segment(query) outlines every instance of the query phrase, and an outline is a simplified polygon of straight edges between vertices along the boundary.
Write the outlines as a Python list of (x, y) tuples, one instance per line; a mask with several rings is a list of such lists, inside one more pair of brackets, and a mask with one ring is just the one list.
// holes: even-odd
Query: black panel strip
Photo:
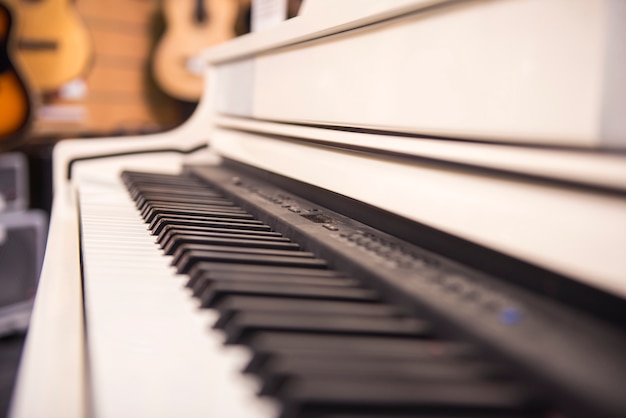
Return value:
[(224, 165), (250, 174), (258, 178), (272, 183), (290, 192), (389, 234), (475, 269), (496, 277), (562, 304), (591, 314), (625, 331), (626, 301), (619, 297), (557, 273), (447, 233), (413, 220), (408, 219), (379, 208), (316, 186), (228, 159), (224, 159)]
[(224, 113), (223, 115), (235, 119), (247, 120), (257, 122), (265, 122), (290, 126), (298, 126), (311, 128), (345, 132), (397, 137), (402, 138), (428, 139), (433, 140), (460, 143), (494, 145), (513, 148), (532, 149), (561, 151), (576, 152), (583, 154), (611, 154), (626, 155), (626, 149), (598, 148), (590, 149), (585, 147), (565, 145), (542, 144), (510, 141), (504, 142), (475, 137), (457, 137), (405, 131), (397, 131), (378, 128), (373, 128), (345, 125), (299, 122), (260, 118), (250, 118), (232, 114)]

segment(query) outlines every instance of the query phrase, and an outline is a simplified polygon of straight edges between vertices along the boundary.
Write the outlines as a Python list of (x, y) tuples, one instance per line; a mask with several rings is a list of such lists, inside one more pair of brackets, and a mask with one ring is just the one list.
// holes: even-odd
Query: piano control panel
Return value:
[(330, 232), (322, 231), (311, 225), (305, 229), (326, 235), (331, 239), (336, 240), (347, 249), (353, 249), (372, 260), (386, 269), (391, 269), (404, 276), (406, 282), (418, 287), (425, 284), (427, 288), (449, 295), (454, 295), (464, 302), (474, 305), (506, 325), (520, 324), (530, 312), (525, 312), (520, 301), (509, 295), (505, 289), (483, 278), (444, 261), (435, 255), (408, 243), (356, 222), (331, 211), (280, 190), (275, 190), (268, 185), (262, 185), (258, 181), (248, 180), (244, 181), (240, 176), (234, 176), (231, 182), (246, 193), (260, 198), (275, 205), (277, 213), (283, 213), (293, 220), (298, 220), (287, 212), (292, 212)]

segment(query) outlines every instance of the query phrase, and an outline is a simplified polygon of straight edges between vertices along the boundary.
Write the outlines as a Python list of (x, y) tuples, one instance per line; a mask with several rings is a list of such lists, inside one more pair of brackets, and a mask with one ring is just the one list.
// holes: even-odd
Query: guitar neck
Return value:
[(17, 43), (17, 47), (21, 50), (41, 51), (44, 50), (56, 50), (58, 47), (58, 42), (51, 40), (27, 39), (19, 39)]

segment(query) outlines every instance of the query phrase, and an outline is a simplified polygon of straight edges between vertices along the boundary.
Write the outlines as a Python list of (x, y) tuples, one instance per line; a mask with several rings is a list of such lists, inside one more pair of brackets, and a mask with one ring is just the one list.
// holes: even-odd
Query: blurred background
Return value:
[(182, 88), (167, 78), (176, 78), (176, 71), (185, 72), (201, 87), (201, 78), (193, 67), (193, 53), (248, 31), (249, 5), (247, 1), (232, 0), (213, 2), (205, 0), (76, 0), (2, 0), (9, 14), (2, 29), (3, 55), (2, 78), (11, 78), (14, 91), (9, 96), (7, 88), (3, 88), (0, 98), (3, 119), (13, 118), (14, 124), (0, 130), (0, 150), (11, 150), (25, 153), (30, 163), (33, 206), (48, 209), (51, 201), (48, 172), (51, 147), (60, 139), (131, 135), (168, 130), (184, 121), (193, 110), (199, 94), (184, 89), (187, 79), (180, 82)]

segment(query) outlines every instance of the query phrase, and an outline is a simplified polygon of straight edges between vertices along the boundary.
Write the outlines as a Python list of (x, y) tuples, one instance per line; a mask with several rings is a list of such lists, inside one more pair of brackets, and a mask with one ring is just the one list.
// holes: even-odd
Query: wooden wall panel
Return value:
[(157, 129), (158, 126), (150, 123), (152, 117), (148, 105), (143, 101), (134, 99), (123, 103), (117, 103), (113, 106), (105, 100), (95, 103), (91, 103), (88, 110), (87, 119), (87, 123), (91, 125), (94, 131), (104, 131), (114, 133), (132, 134), (133, 133)]
[(79, 13), (83, 16), (86, 21), (95, 22), (99, 20), (122, 23), (128, 23), (134, 26), (141, 26), (146, 24), (146, 16), (153, 12), (159, 7), (159, 0), (78, 0), (76, 3)]
[(162, 21), (158, 17), (159, 0), (79, 0), (74, 4), (88, 28), (93, 48), (91, 64), (83, 78), (86, 89), (84, 96), (77, 98), (57, 96), (43, 98), (44, 103), (62, 110), (63, 106), (83, 106), (85, 117), (82, 121), (38, 120), (38, 127), (41, 132), (51, 133), (58, 129), (59, 135), (84, 132), (90, 135), (105, 135), (121, 131), (129, 133), (147, 130), (166, 130), (182, 122), (179, 104), (158, 89), (151, 78), (150, 67), (152, 50), (162, 29)]
[(118, 56), (129, 57), (137, 59), (146, 59), (150, 51), (151, 43), (148, 31), (134, 32), (116, 31), (114, 27), (104, 29), (100, 29), (90, 26), (90, 32), (92, 40), (93, 49), (96, 57), (104, 58), (105, 57), (114, 57)]
[(141, 63), (131, 66), (103, 66), (96, 63), (87, 78), (87, 83), (90, 96), (107, 92), (112, 95), (120, 95), (120, 99), (126, 99), (128, 95), (143, 97), (146, 89), (146, 85), (149, 81), (143, 67), (148, 64)]

